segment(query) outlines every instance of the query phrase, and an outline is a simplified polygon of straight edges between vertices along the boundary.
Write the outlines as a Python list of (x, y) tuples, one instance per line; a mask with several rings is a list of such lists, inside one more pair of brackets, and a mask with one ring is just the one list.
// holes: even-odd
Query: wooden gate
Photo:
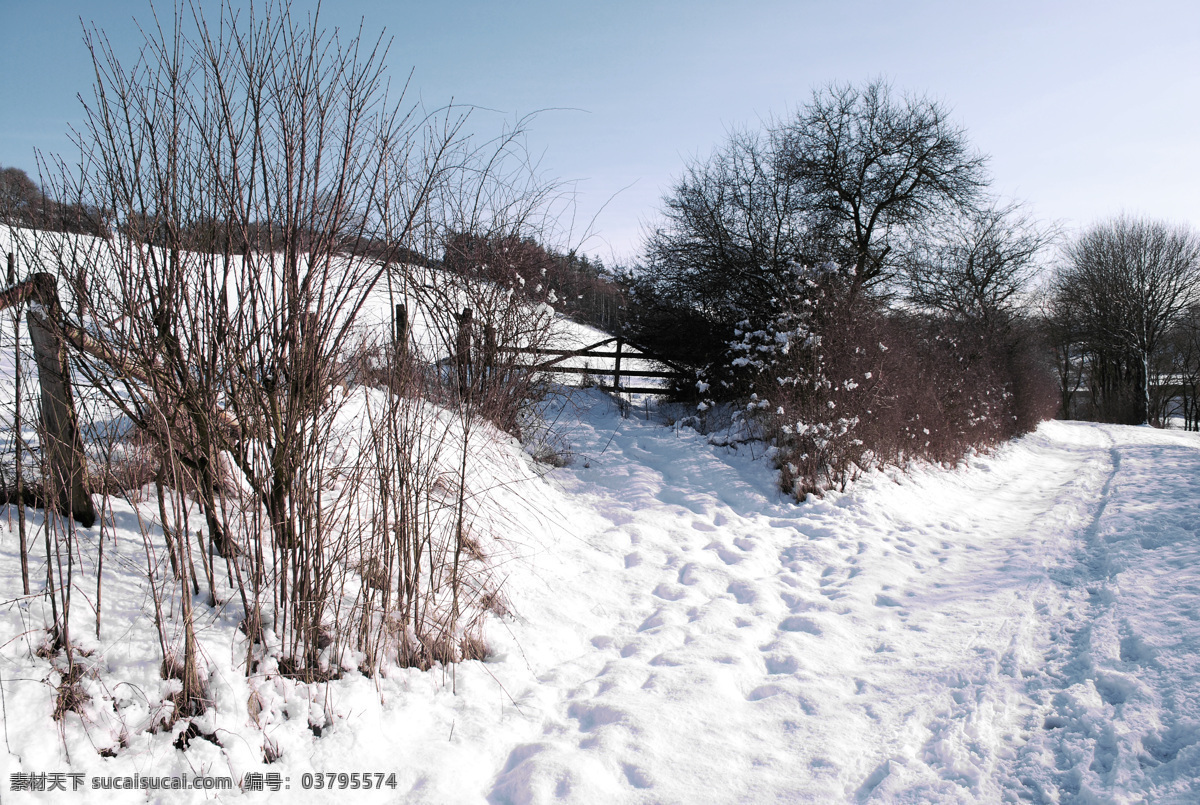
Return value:
[[(626, 340), (622, 337), (617, 336), (575, 350), (562, 350), (539, 348), (515, 348), (508, 350), (513, 353), (530, 355), (534, 361), (525, 367), (533, 371), (590, 376), (598, 380), (611, 378), (611, 383), (597, 382), (596, 387), (606, 391), (624, 393), (665, 394), (666, 390), (661, 386), (625, 385), (624, 380), (656, 378), (681, 381), (690, 380), (695, 375), (682, 367)], [(611, 369), (599, 368), (588, 366), (562, 366), (562, 362), (574, 358), (611, 360)], [(650, 363), (668, 367), (666, 370), (637, 368), (630, 365), (632, 361)]]

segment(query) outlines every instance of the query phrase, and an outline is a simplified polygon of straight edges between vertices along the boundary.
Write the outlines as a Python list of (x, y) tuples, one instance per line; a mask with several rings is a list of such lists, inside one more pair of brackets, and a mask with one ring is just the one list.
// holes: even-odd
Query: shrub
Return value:
[(951, 464), (973, 449), (985, 449), (1032, 427), (1049, 413), (1053, 390), (1044, 368), (1032, 362), (1029, 351), (999, 333), (942, 317), (897, 313), (868, 298), (847, 293), (853, 282), (851, 273), (831, 263), (815, 268), (793, 267), (792, 293), (777, 301), (779, 313), (760, 327), (743, 320), (714, 381), (724, 390), (745, 395), (741, 416), (756, 419), (763, 434), (772, 441), (783, 489), (799, 498), (844, 486), (863, 470), (923, 460)]

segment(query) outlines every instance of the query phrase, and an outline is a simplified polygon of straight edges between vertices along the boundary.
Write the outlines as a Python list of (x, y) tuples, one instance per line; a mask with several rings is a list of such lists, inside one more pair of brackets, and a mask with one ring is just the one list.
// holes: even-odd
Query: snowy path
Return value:
[[(351, 670), (331, 684), (304, 684), (265, 672), (246, 678), (237, 606), (226, 602), (216, 610), (196, 599), (221, 745), (194, 740), (186, 752), (176, 749), (170, 733), (132, 729), (118, 752), (100, 753), (133, 728), (150, 720), (164, 683), (135, 525), (126, 522), (107, 554), (103, 640), (89, 640), (88, 662), (96, 667), (92, 714), (62, 734), (49, 714), (54, 707), (48, 667), (33, 651), (39, 600), (0, 605), (0, 671), (4, 671), (0, 782), (15, 772), (70, 770), (90, 775), (279, 773), (290, 784), (291, 802), (325, 804), (329, 791), (301, 790), (306, 773), (354, 770), (395, 774), (397, 788), (356, 792), (355, 802), (490, 803), (1200, 803), (1200, 434), (1062, 422), (1045, 423), (1036, 433), (955, 471), (920, 469), (895, 481), (879, 474), (846, 493), (796, 506), (775, 491), (769, 462), (711, 444), (692, 431), (623, 418), (610, 398), (581, 390), (556, 422), (570, 440), (574, 462), (538, 481), (521, 447), (506, 438), (478, 457), (478, 483), (500, 504), (496, 526), (505, 533), (493, 554), (513, 615), (492, 619), (486, 628), (493, 655), (449, 670), (388, 669), (371, 679)], [(0, 587), (20, 589), (15, 534), (0, 529)], [(78, 801), (111, 804), (148, 801), (144, 792), (78, 792)], [(150, 801), (199, 804), (208, 792), (150, 796)], [(271, 802), (271, 791), (229, 799)]]
[(1092, 519), (1078, 535), (1073, 561), (1052, 574), (1059, 587), (1058, 607), (1050, 627), (1051, 644), (1043, 665), (1030, 674), (1030, 689), (1043, 704), (1044, 721), (1012, 767), (1035, 801), (1195, 802), (1200, 801), (1200, 538), (1200, 506), (1196, 498), (1200, 461), (1196, 440), (1143, 429), (1110, 428), (1111, 473)]
[[(564, 479), (570, 535), (546, 557), (558, 594), (535, 613), (517, 602), (527, 624), (556, 623), (541, 637), (520, 630), (535, 675), (523, 691), (509, 690), (524, 713), (521, 730), (488, 792), (491, 801), (950, 801), (1138, 801), (1147, 790), (1188, 802), (1200, 789), (1199, 665), (1196, 506), (1180, 486), (1200, 476), (1200, 452), (1186, 435), (1054, 423), (995, 458), (976, 459), (964, 473), (922, 472), (897, 484), (876, 477), (845, 494), (797, 508), (773, 494), (766, 466), (709, 446), (691, 431), (673, 432), (593, 409), (573, 436), (578, 464)], [(1181, 627), (1186, 637), (1167, 646), (1163, 625)], [(1173, 578), (1170, 569), (1188, 561), (1194, 572)]]

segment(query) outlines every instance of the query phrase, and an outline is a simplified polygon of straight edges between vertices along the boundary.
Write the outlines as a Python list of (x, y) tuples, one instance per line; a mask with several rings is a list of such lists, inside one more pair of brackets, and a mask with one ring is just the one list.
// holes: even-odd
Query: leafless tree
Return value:
[(925, 225), (945, 214), (971, 207), (986, 184), (985, 157), (971, 149), (965, 131), (951, 120), (949, 111), (938, 102), (923, 97), (907, 96), (896, 98), (887, 82), (878, 79), (861, 86), (834, 83), (814, 92), (812, 99), (781, 132), (784, 139), (782, 172), (799, 186), (805, 208), (818, 212), (838, 249), (833, 258), (854, 269), (856, 290), (886, 280), (894, 271), (915, 227)]
[(1186, 430), (1200, 430), (1200, 309), (1193, 305), (1184, 315), (1168, 335), (1165, 347), (1156, 367), (1158, 384), (1155, 396), (1155, 414), (1162, 422), (1172, 415), (1181, 415)]
[(1065, 260), (1054, 279), (1061, 304), (1075, 313), (1088, 356), (1094, 414), (1102, 419), (1137, 424), (1151, 421), (1151, 367), (1168, 333), (1200, 295), (1200, 237), (1189, 228), (1151, 220), (1121, 217), (1088, 228), (1068, 246)]
[(32, 226), (38, 220), (43, 202), (43, 196), (39, 187), (28, 175), (25, 171), (14, 167), (0, 168), (0, 221), (17, 226)]
[[(692, 344), (710, 344), (700, 362), (711, 359), (731, 337), (738, 321), (763, 318), (792, 292), (793, 264), (816, 266), (832, 260), (848, 269), (851, 282), (844, 295), (850, 305), (867, 289), (878, 292), (892, 279), (919, 238), (952, 216), (968, 219), (986, 185), (985, 158), (972, 150), (964, 130), (951, 121), (947, 109), (933, 100), (910, 96), (898, 97), (885, 82), (877, 80), (861, 86), (833, 84), (820, 89), (792, 118), (769, 122), (763, 132), (737, 131), (707, 159), (693, 160), (663, 201), (663, 222), (648, 238), (639, 299), (663, 308), (662, 317), (688, 323)], [(659, 346), (658, 332), (668, 334), (679, 327), (663, 326), (642, 313), (638, 336)]]
[(1052, 357), (1059, 399), (1059, 416), (1068, 419), (1077, 418), (1080, 406), (1076, 397), (1085, 384), (1087, 356), (1080, 319), (1080, 312), (1071, 296), (1055, 286), (1056, 279), (1048, 288), (1042, 288), (1037, 297), (1035, 313), (1044, 342)]
[(1007, 327), (1028, 303), (1027, 293), (1038, 268), (1037, 257), (1055, 237), (1055, 231), (1038, 223), (1029, 213), (1015, 204), (992, 206), (959, 212), (936, 224), (918, 238), (915, 248), (903, 258), (904, 277), (909, 300), (920, 307), (941, 312), (962, 321), (975, 323), (989, 331)]
[(648, 239), (646, 272), (654, 278), (659, 292), (703, 313), (712, 321), (735, 321), (769, 304), (789, 279), (791, 262), (810, 263), (824, 251), (814, 240), (814, 220), (798, 185), (779, 168), (786, 158), (783, 141), (778, 132), (735, 131), (707, 160), (693, 160), (664, 199), (663, 222)]

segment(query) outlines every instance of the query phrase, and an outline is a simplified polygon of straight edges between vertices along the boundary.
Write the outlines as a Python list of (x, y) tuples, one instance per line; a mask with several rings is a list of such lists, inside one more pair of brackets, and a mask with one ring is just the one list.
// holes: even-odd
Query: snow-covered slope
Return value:
[[(218, 609), (205, 616), (202, 637), (220, 709), (211, 719), (223, 746), (195, 739), (186, 753), (173, 747), (173, 735), (144, 735), (107, 758), (90, 745), (113, 728), (69, 713), (58, 732), (48, 663), (29, 652), (41, 616), (38, 601), (20, 601), (15, 535), (0, 524), (0, 673), (6, 698), (0, 783), (7, 791), (12, 773), (75, 771), (96, 775), (278, 773), (295, 802), (334, 802), (328, 791), (303, 790), (304, 774), (319, 771), (396, 773), (396, 789), (354, 793), (354, 802), (1164, 802), (1200, 802), (1200, 500), (1200, 441), (1195, 434), (1058, 422), (956, 470), (918, 469), (903, 477), (867, 477), (849, 492), (795, 506), (776, 492), (769, 464), (752, 456), (759, 447), (716, 447), (694, 432), (623, 416), (609, 397), (579, 390), (546, 413), (572, 445), (573, 464), (540, 477), (514, 443), (495, 444), (489, 457), (512, 528), (500, 571), (513, 614), (488, 626), (491, 659), (428, 672), (392, 669), (385, 678), (367, 679), (354, 672), (328, 685), (307, 686), (266, 673), (244, 675), (245, 639)], [(150, 601), (140, 589), (134, 555), (141, 541), (133, 525), (105, 561), (106, 583), (123, 590), (88, 658), (123, 716), (135, 721), (165, 683), (127, 647), (152, 635)], [(141, 802), (144, 793), (88, 792), (81, 801)], [(193, 791), (152, 794), (163, 802), (202, 801), (211, 793)], [(223, 796), (253, 803), (276, 796), (269, 790)], [(309, 727), (312, 712), (326, 725), (318, 738)], [(280, 757), (263, 764), (268, 743)]]

